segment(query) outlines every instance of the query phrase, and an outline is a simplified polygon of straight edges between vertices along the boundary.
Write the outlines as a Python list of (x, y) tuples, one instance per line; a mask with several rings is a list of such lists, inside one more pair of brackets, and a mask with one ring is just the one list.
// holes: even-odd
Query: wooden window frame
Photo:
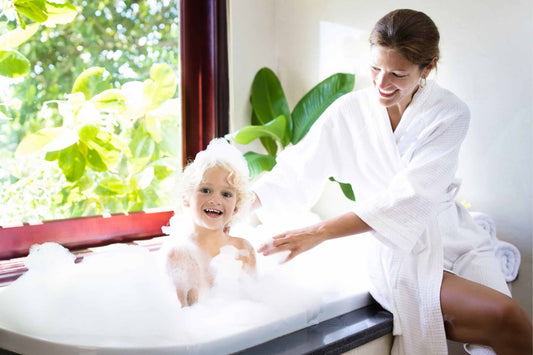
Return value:
[[(223, 136), (228, 130), (228, 105), (227, 18), (226, 0), (180, 0), (180, 32), (182, 120), (183, 159), (185, 163), (206, 147), (209, 141), (215, 137)], [(156, 237), (162, 234), (161, 227), (167, 225), (173, 212), (169, 210), (160, 210), (118, 214), (109, 217), (95, 216), (51, 221), (12, 227), (0, 227), (0, 260), (10, 259), (27, 255), (31, 245), (49, 242), (56, 242), (74, 251), (90, 247)]]

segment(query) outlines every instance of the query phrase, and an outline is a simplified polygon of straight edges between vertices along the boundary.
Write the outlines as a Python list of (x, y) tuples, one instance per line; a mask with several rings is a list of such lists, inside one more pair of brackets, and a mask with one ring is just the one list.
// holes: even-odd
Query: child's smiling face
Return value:
[(194, 223), (197, 227), (213, 230), (223, 230), (235, 211), (237, 198), (236, 193), (236, 189), (228, 183), (229, 172), (221, 167), (214, 167), (205, 171), (201, 182), (192, 192), (189, 200), (187, 204), (191, 209)]

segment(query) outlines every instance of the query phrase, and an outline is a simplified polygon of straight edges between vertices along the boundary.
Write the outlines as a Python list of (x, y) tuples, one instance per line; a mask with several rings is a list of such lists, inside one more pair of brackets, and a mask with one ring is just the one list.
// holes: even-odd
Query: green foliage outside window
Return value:
[(31, 221), (140, 210), (171, 205), (172, 176), (181, 170), (181, 147), (177, 85), (179, 21), (177, 1), (71, 1), (15, 0), (0, 2), (0, 172), (0, 225)]

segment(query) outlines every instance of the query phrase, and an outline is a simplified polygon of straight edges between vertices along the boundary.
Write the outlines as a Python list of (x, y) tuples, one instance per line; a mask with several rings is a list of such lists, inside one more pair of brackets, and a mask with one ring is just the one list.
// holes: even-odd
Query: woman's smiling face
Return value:
[(377, 46), (373, 46), (371, 50), (371, 76), (380, 104), (388, 108), (396, 105), (400, 106), (401, 111), (404, 111), (410, 102), (414, 94), (418, 88), (418, 84), (422, 73), (418, 65), (412, 63), (395, 50), (387, 47)]
[(197, 227), (213, 230), (218, 229), (222, 230), (230, 219), (236, 210), (236, 189), (228, 183), (228, 178), (229, 172), (223, 168), (219, 167), (214, 167), (209, 169), (205, 172), (201, 182), (193, 191), (190, 197), (188, 205), (191, 209), (193, 220)]

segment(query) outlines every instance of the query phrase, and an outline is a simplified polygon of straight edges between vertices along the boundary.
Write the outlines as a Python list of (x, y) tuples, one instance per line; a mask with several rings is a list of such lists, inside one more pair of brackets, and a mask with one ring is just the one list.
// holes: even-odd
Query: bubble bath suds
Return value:
[[(162, 267), (162, 251), (150, 252), (141, 246), (117, 245), (106, 247), (101, 253), (89, 255), (80, 263), (75, 263), (73, 255), (59, 244), (51, 243), (33, 246), (26, 262), (29, 271), (12, 284), (0, 290), (0, 328), (26, 335), (61, 343), (91, 346), (131, 347), (154, 346), (158, 347), (203, 343), (213, 340), (230, 337), (271, 323), (273, 319), (282, 320), (295, 314), (303, 314), (308, 325), (316, 323), (323, 306), (328, 303), (351, 294), (366, 292), (368, 286), (363, 259), (365, 238), (351, 238), (333, 240), (299, 256), (289, 263), (279, 265), (284, 255), (265, 257), (257, 255), (257, 273), (253, 278), (241, 272), (240, 263), (234, 259), (236, 249), (227, 246), (212, 262), (216, 272), (214, 286), (208, 294), (191, 307), (181, 308), (173, 287)], [(253, 228), (243, 224), (234, 227), (232, 234), (248, 239), (256, 248), (283, 227), (280, 223), (276, 230), (262, 226)]]

